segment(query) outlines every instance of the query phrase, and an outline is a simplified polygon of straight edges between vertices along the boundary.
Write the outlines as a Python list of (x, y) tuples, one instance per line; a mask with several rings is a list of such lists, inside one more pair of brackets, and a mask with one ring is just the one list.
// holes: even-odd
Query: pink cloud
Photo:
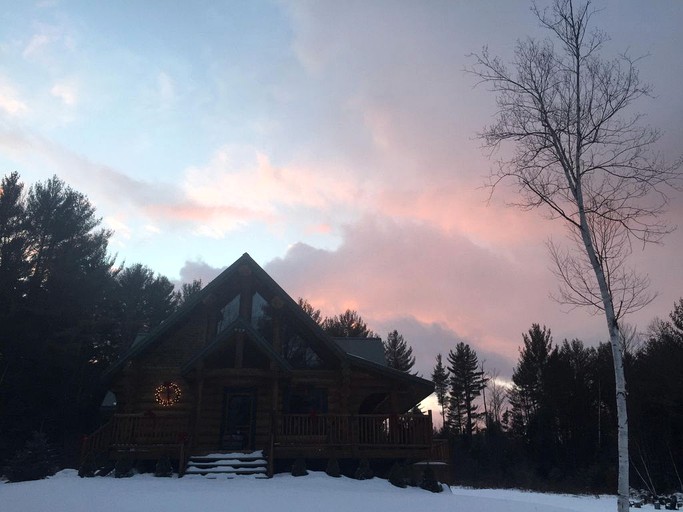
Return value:
[[(541, 258), (514, 260), (474, 244), (459, 234), (447, 234), (420, 223), (382, 219), (364, 218), (362, 222), (346, 227), (343, 245), (336, 251), (324, 251), (301, 244), (294, 246), (284, 258), (273, 260), (266, 268), (291, 294), (304, 296), (329, 315), (350, 307), (358, 310), (367, 319), (379, 325), (389, 325), (393, 319), (408, 317), (423, 325), (435, 325), (470, 340), (482, 348), (509, 356), (516, 354), (517, 334), (533, 321), (542, 321), (548, 291), (520, 299), (515, 297), (519, 289), (534, 289), (547, 290), (549, 277)], [(534, 262), (542, 265), (535, 269)]]
[[(558, 287), (554, 277), (549, 271), (549, 260), (543, 239), (501, 251), (480, 247), (458, 233), (447, 233), (416, 222), (364, 218), (362, 222), (348, 226), (344, 232), (344, 241), (337, 251), (326, 251), (299, 244), (291, 248), (285, 256), (269, 263), (265, 268), (293, 297), (304, 296), (327, 315), (335, 314), (349, 307), (358, 310), (370, 325), (381, 333), (398, 325), (409, 326), (415, 337), (412, 343), (418, 355), (418, 366), (424, 373), (432, 366), (435, 353), (448, 351), (456, 340), (466, 340), (487, 359), (497, 365), (509, 361), (508, 368), (498, 368), (508, 376), (517, 357), (522, 335), (535, 323), (545, 324), (552, 329), (556, 342), (577, 337), (590, 344), (605, 339), (604, 319), (585, 310), (567, 311), (548, 297)], [(659, 300), (646, 310), (627, 320), (643, 330), (654, 316), (667, 316), (675, 299), (667, 301)], [(683, 272), (678, 273), (667, 251), (648, 255), (668, 259), (664, 273), (680, 285), (674, 293), (680, 294)], [(674, 243), (683, 245), (678, 237)]]
[(258, 212), (273, 213), (282, 208), (312, 208), (318, 210), (329, 210), (337, 205), (351, 203), (361, 194), (355, 181), (343, 169), (327, 167), (323, 168), (312, 168), (304, 165), (284, 166), (275, 166), (268, 156), (252, 148), (228, 146), (217, 150), (208, 164), (202, 167), (194, 167), (186, 170), (183, 188), (188, 197), (200, 204), (211, 206), (219, 206), (230, 205)]

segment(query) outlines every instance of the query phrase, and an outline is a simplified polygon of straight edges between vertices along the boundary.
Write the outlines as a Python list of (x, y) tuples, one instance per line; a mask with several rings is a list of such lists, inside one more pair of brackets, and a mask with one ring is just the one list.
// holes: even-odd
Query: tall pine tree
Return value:
[(415, 358), (412, 354), (412, 348), (407, 343), (404, 338), (396, 329), (387, 334), (387, 340), (383, 342), (384, 351), (388, 366), (395, 369), (406, 372), (410, 372), (415, 363)]
[(553, 351), (551, 331), (545, 327), (541, 328), (539, 324), (533, 324), (529, 332), (523, 334), (523, 347), (520, 351), (519, 361), (513, 372), (512, 380), (514, 385), (509, 395), (509, 401), (512, 406), (513, 428), (519, 435), (525, 435), (531, 420), (538, 410), (542, 402), (547, 371), (550, 358)]
[(436, 364), (432, 373), (432, 380), (434, 384), (437, 401), (441, 408), (442, 424), (442, 430), (447, 431), (445, 414), (448, 403), (447, 401), (448, 395), (449, 374), (447, 368), (443, 366), (442, 358), (442, 354), (439, 353), (436, 357)]
[(484, 372), (480, 370), (476, 352), (467, 344), (460, 342), (454, 350), (449, 351), (448, 357), (450, 377), (450, 393), (451, 407), (455, 408), (453, 418), (459, 425), (462, 433), (469, 436), (473, 433), (476, 421), (479, 416), (478, 407), (475, 401), (479, 396), (486, 383)]

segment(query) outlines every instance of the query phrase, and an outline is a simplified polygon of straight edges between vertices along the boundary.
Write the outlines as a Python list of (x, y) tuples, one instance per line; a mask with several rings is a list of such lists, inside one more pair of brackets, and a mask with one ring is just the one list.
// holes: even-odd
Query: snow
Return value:
[(111, 477), (79, 478), (75, 470), (65, 470), (48, 479), (34, 482), (0, 483), (0, 511), (5, 512), (139, 512), (223, 512), (227, 510), (241, 510), (253, 512), (324, 510), (328, 512), (346, 512), (356, 510), (403, 512), (420, 512), (424, 510), (432, 512), (613, 512), (616, 508), (616, 498), (612, 496), (580, 496), (556, 495), (507, 490), (484, 490), (454, 487), (439, 494), (434, 494), (418, 488), (400, 489), (381, 479), (358, 481), (347, 478), (332, 478), (320, 472), (312, 472), (307, 476), (277, 475), (271, 479), (238, 478), (233, 480), (211, 480), (203, 478), (158, 478), (147, 474), (121, 479)]

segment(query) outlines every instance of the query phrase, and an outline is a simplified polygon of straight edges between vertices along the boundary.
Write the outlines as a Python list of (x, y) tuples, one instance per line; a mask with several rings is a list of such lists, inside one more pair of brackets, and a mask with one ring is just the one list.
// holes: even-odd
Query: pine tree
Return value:
[(460, 342), (455, 349), (450, 351), (448, 356), (451, 385), (451, 404), (456, 407), (462, 423), (464, 419), (462, 432), (466, 435), (471, 435), (474, 430), (475, 423), (479, 415), (477, 411), (478, 407), (474, 402), (486, 384), (484, 373), (479, 368), (478, 359), (475, 351), (467, 344)]
[(304, 312), (308, 314), (318, 325), (323, 325), (323, 320), (320, 309), (316, 309), (308, 300), (301, 297), (298, 298), (298, 304)]
[(195, 279), (190, 283), (183, 283), (180, 291), (179, 298), (179, 305), (185, 304), (191, 297), (202, 289), (202, 279)]
[(436, 358), (436, 364), (432, 373), (432, 378), (435, 388), (435, 393), (437, 397), (438, 403), (441, 407), (442, 423), (442, 428), (446, 430), (446, 419), (445, 414), (448, 403), (447, 404), (448, 394), (449, 374), (447, 369), (443, 366), (442, 359), (442, 355), (439, 353)]
[(537, 412), (542, 401), (544, 384), (544, 380), (551, 355), (553, 351), (551, 331), (545, 327), (541, 328), (539, 324), (533, 324), (527, 333), (523, 334), (524, 347), (520, 351), (519, 363), (514, 369), (512, 378), (514, 385), (509, 394), (509, 401), (512, 406), (513, 427), (519, 434), (525, 434), (532, 416)]
[(396, 329), (387, 334), (387, 340), (383, 342), (384, 351), (388, 366), (395, 369), (406, 372), (410, 372), (415, 363), (415, 358), (412, 354), (412, 349), (407, 343), (404, 338)]
[(26, 256), (25, 206), (23, 198), (23, 191), (24, 185), (20, 182), (18, 173), (14, 172), (4, 177), (0, 183), (0, 322), (5, 326), (9, 320), (6, 316), (16, 310), (24, 290), (24, 285), (28, 276), (29, 268)]
[(343, 313), (324, 320), (322, 324), (323, 330), (332, 337), (349, 337), (372, 338), (376, 337), (375, 333), (368, 328), (367, 325), (357, 311), (348, 309)]

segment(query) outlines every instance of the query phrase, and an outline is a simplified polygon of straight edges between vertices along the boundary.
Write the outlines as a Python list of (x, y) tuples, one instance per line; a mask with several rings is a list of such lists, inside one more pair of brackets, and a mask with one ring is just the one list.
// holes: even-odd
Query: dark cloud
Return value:
[(180, 278), (178, 282), (176, 282), (176, 286), (186, 283), (191, 283), (197, 279), (202, 280), (203, 287), (217, 277), (227, 266), (219, 268), (213, 267), (202, 261), (186, 261), (182, 268), (179, 270)]

